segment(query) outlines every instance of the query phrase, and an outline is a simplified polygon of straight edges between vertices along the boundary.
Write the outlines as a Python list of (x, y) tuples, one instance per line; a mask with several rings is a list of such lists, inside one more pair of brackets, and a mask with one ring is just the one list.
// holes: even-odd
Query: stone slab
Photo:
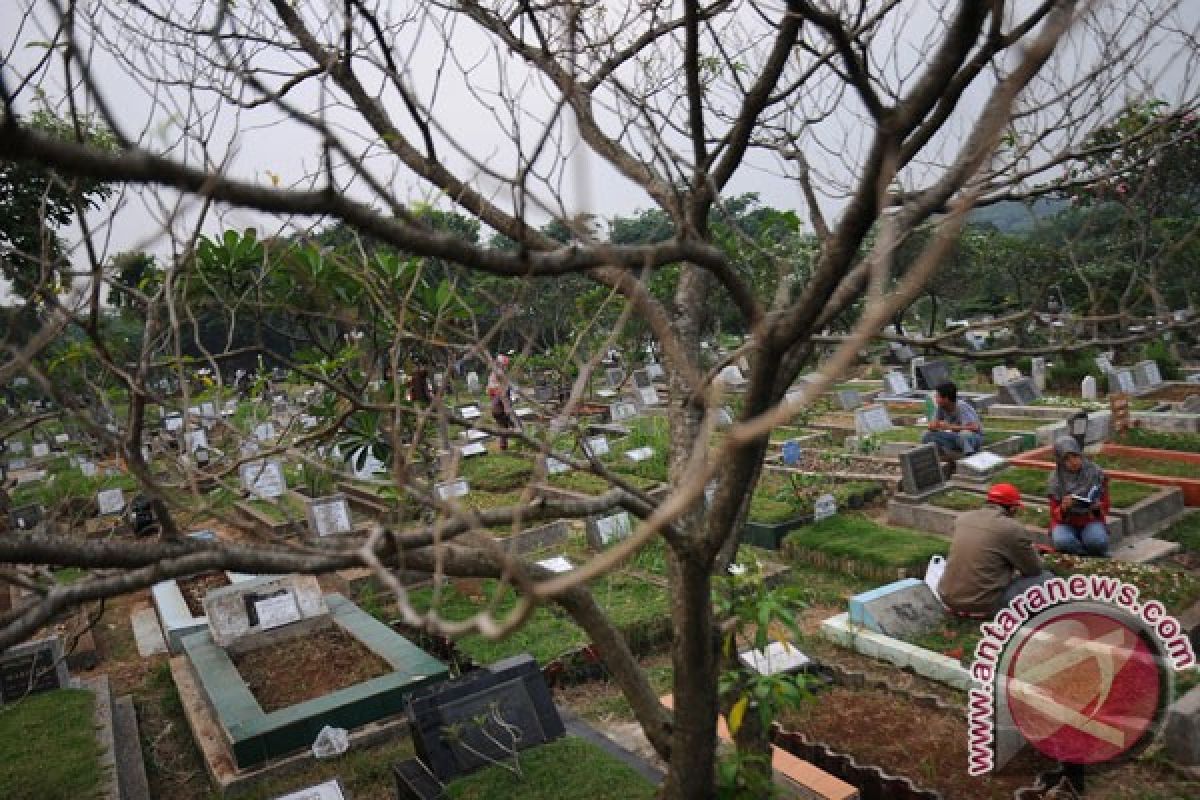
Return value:
[(1131, 563), (1146, 564), (1158, 562), (1182, 550), (1180, 543), (1161, 540), (1151, 537), (1146, 537), (1125, 542), (1120, 546), (1111, 550), (1111, 557), (1115, 560)]
[(155, 609), (148, 607), (143, 607), (134, 610), (131, 616), (131, 623), (138, 652), (142, 659), (168, 652), (168, 648), (161, 629)]
[(909, 577), (851, 597), (849, 603), (849, 614), (851, 622), (874, 632), (892, 636), (906, 636), (923, 634), (934, 628), (944, 619), (945, 611), (940, 602), (924, 581)]
[(850, 621), (848, 612), (824, 620), (820, 628), (821, 634), (831, 641), (854, 650), (866, 656), (887, 662), (904, 669), (910, 669), (917, 674), (960, 690), (966, 691), (972, 684), (972, 679), (967, 669), (959, 660), (933, 652), (885, 635), (866, 630)]
[[(322, 590), (314, 575), (284, 575), (280, 576), (265, 576), (219, 588), (208, 592), (203, 601), (209, 628), (217, 645), (223, 648), (244, 651), (299, 635), (299, 623), (310, 623), (306, 628), (318, 627), (328, 619), (330, 613)], [(266, 604), (290, 597), (294, 604), (293, 623), (279, 626), (258, 615), (267, 611)]]
[(1200, 767), (1200, 687), (1195, 687), (1169, 707), (1163, 735), (1164, 746), (1167, 754), (1175, 764), (1186, 767)]
[(113, 720), (116, 768), (119, 778), (121, 800), (151, 800), (150, 792), (141, 747), (136, 711), (131, 695), (124, 695), (116, 699), (113, 709)]
[(99, 800), (122, 800), (122, 791), (116, 762), (112, 696), (108, 676), (103, 674), (79, 679), (81, 688), (91, 691), (95, 697), (94, 720), (95, 731), (100, 750), (98, 761), (102, 775)]

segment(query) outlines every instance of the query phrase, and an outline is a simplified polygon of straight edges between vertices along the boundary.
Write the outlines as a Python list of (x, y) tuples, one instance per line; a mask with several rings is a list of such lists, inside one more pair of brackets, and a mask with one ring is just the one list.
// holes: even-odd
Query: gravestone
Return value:
[(471, 371), (466, 375), (466, 384), (467, 392), (471, 394), (478, 394), (481, 390), (481, 381), (478, 373)]
[(890, 396), (903, 397), (911, 394), (912, 390), (905, 376), (897, 372), (890, 372), (883, 375), (886, 394)]
[(1021, 406), (1027, 405), (1036, 401), (1040, 395), (1032, 379), (1028, 378), (1023, 378), (1009, 382), (999, 388), (999, 395), (1003, 403)]
[(927, 444), (902, 453), (898, 456), (902, 472), (902, 487), (904, 492), (911, 495), (921, 495), (941, 488), (945, 481), (935, 444)]
[(489, 438), (489, 434), (486, 432), (475, 428), (471, 428), (463, 432), (463, 436), (470, 442), (480, 441)]
[(61, 639), (57, 636), (16, 644), (0, 654), (0, 703), (10, 703), (18, 701), (30, 694), (67, 687), (70, 681)]
[(552, 557), (536, 561), (536, 565), (556, 574), (562, 574), (571, 571), (574, 567), (570, 560), (563, 556)]
[(993, 367), (991, 372), (993, 385), (1002, 386), (1008, 382), (1008, 371), (1006, 366), (1002, 365), (998, 365)]
[(629, 537), (633, 531), (633, 523), (632, 518), (628, 512), (622, 511), (612, 515), (601, 517), (589, 517), (586, 523), (586, 535), (590, 546), (595, 550), (602, 550), (615, 543)]
[[(494, 663), (458, 679), (414, 692), (407, 701), (411, 735), (418, 760), (442, 783), (495, 763), (511, 760), (514, 752), (547, 743), (563, 736), (565, 730), (537, 662), (527, 653)], [(399, 781), (403, 764), (395, 770)]]
[(1121, 369), (1110, 374), (1110, 384), (1109, 389), (1111, 394), (1113, 391), (1112, 380), (1115, 375), (1116, 381), (1116, 393), (1129, 395), (1135, 392), (1137, 388), (1131, 371), (1127, 369)]
[(814, 521), (820, 521), (835, 516), (837, 512), (837, 502), (835, 496), (827, 493), (818, 497), (814, 505)]
[(265, 442), (275, 438), (276, 434), (274, 424), (270, 422), (265, 422), (256, 425), (253, 432), (255, 437), (258, 441)]
[(1150, 385), (1154, 387), (1161, 385), (1163, 381), (1159, 367), (1156, 362), (1152, 360), (1147, 360), (1145, 369)]
[(119, 488), (115, 488), (98, 492), (97, 497), (97, 501), (98, 513), (103, 516), (110, 515), (119, 515), (125, 510), (125, 502), (123, 491)]
[(739, 660), (745, 667), (765, 676), (802, 672), (814, 665), (813, 661), (793, 645), (786, 642), (772, 641), (765, 648), (748, 650), (739, 653)]
[(201, 429), (185, 432), (184, 437), (186, 450), (191, 453), (195, 453), (199, 448), (208, 449), (209, 447), (206, 431)]
[(1134, 378), (1135, 384), (1138, 389), (1144, 389), (1153, 388), (1161, 384), (1162, 380), (1157, 363), (1152, 360), (1144, 360), (1136, 364), (1133, 369)]
[(31, 452), (32, 458), (37, 459), (49, 457), (50, 450), (48, 444), (39, 442), (32, 445)]
[(63, 445), (67, 444), (70, 440), (69, 435), (65, 433), (61, 433), (54, 436), (54, 443), (57, 445)]
[(470, 420), (479, 418), (483, 415), (477, 405), (468, 405), (459, 408), (459, 416), (466, 420)]
[(655, 406), (660, 403), (660, 398), (656, 389), (652, 386), (636, 389), (636, 396), (638, 400), (643, 407)]
[(305, 504), (310, 528), (320, 537), (349, 533), (353, 530), (352, 518), (346, 497), (340, 494), (309, 500)]
[(1094, 360), (1095, 365), (1102, 374), (1107, 374), (1113, 372), (1114, 370), (1111, 360), (1107, 357), (1102, 355), (1103, 356), (1097, 356)]
[(837, 399), (842, 410), (849, 411), (857, 409), (863, 405), (861, 394), (856, 390), (839, 390), (837, 393)]
[(572, 469), (570, 465), (556, 458), (548, 456), (546, 459), (546, 471), (548, 475), (554, 475), (568, 472)]
[(459, 478), (452, 481), (439, 482), (435, 486), (435, 492), (440, 500), (447, 501), (468, 495), (470, 491), (469, 482), (463, 478)]
[(86, 477), (96, 477), (98, 473), (96, 464), (90, 461), (80, 461), (79, 465), (80, 473)]
[(782, 462), (788, 466), (796, 466), (800, 461), (802, 454), (801, 444), (795, 440), (788, 440), (783, 443), (782, 448)]
[(338, 779), (332, 779), (325, 782), (278, 797), (276, 800), (347, 800)]
[(163, 418), (163, 426), (165, 431), (172, 432), (177, 432), (183, 430), (183, 416), (177, 413), (172, 413)]
[(880, 405), (871, 405), (860, 408), (855, 411), (855, 419), (856, 431), (860, 437), (888, 431), (894, 427), (886, 406)]
[(958, 468), (968, 476), (976, 478), (982, 478), (990, 476), (1004, 469), (1008, 463), (1006, 459), (989, 451), (981, 451), (970, 456), (960, 459), (957, 463)]
[(473, 442), (461, 447), (457, 450), (463, 458), (486, 455), (487, 451), (486, 446), (480, 442)]
[(628, 450), (625, 454), (626, 458), (635, 463), (650, 459), (654, 456), (654, 449), (648, 446), (641, 447)]
[(652, 362), (646, 365), (646, 372), (651, 379), (654, 380), (661, 381), (665, 379), (665, 372), (661, 364), (654, 362)]
[(871, 631), (895, 638), (908, 638), (929, 632), (942, 622), (945, 613), (942, 605), (924, 580), (909, 578), (851, 597), (849, 604), (849, 616), (851, 624), (861, 626)]
[(24, 442), (17, 440), (9, 443), (9, 448), (12, 454), (17, 455), (23, 454), (25, 450)]
[(616, 423), (631, 419), (637, 416), (637, 409), (633, 404), (626, 402), (619, 402), (610, 405), (609, 410), (611, 422)]
[(243, 489), (260, 498), (266, 499), (280, 497), (286, 492), (287, 488), (284, 474), (281, 464), (277, 461), (254, 461), (241, 464), (239, 468), (239, 475)]
[(308, 623), (288, 632), (298, 634), (331, 624), (330, 613), (320, 586), (314, 575), (282, 575), (261, 577), (210, 590), (202, 600), (212, 638), (217, 645), (228, 650), (246, 652), (270, 641), (279, 641), (279, 636), (261, 636), (270, 631), (301, 622)]
[(720, 428), (730, 427), (733, 423), (733, 414), (730, 408), (726, 406), (724, 406), (717, 410), (716, 417), (716, 425)]
[(653, 387), (652, 381), (648, 373), (645, 369), (639, 369), (632, 372), (631, 376), (635, 387), (640, 390)]
[(1086, 401), (1095, 401), (1098, 395), (1096, 378), (1090, 375), (1084, 378), (1081, 383), (1081, 398)]
[(1031, 377), (1036, 388), (1039, 393), (1045, 391), (1046, 371), (1046, 358), (1038, 356), (1031, 359)]
[(609, 443), (606, 436), (600, 435), (598, 436), (590, 437), (586, 439), (586, 446), (588, 451), (595, 457), (600, 457), (609, 454), (610, 450)]
[(21, 531), (33, 531), (44, 521), (44, 511), (40, 505), (31, 504), (11, 510), (8, 515), (10, 529)]
[(616, 367), (606, 369), (606, 380), (610, 389), (618, 389), (623, 383), (625, 379), (625, 373), (623, 369)]
[(718, 376), (718, 380), (730, 387), (739, 387), (744, 386), (747, 382), (740, 368), (735, 365), (730, 365), (722, 368)]
[(946, 362), (938, 360), (929, 362), (916, 367), (918, 382), (918, 388), (932, 390), (942, 383), (949, 382), (951, 378), (949, 367)]

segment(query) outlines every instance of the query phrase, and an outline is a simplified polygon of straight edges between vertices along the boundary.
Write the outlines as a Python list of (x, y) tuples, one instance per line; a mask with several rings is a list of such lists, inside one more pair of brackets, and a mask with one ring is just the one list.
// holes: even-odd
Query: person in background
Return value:
[(945, 569), (937, 590), (942, 601), (952, 612), (966, 616), (985, 616), (993, 614), (1027, 589), (1044, 582), (1051, 575), (1043, 570), (1041, 560), (1033, 545), (1031, 533), (1014, 518), (1022, 504), (1019, 491), (1011, 484), (999, 483), (989, 487), (984, 507), (958, 516)]
[[(506, 371), (509, 361), (508, 356), (501, 354), (496, 357), (493, 368), (489, 373), (486, 389), (488, 395), (491, 400), (491, 413), (497, 426), (506, 429), (512, 429), (511, 403), (509, 395), (509, 383)], [(499, 436), (499, 447), (502, 451), (507, 449), (507, 437)]]
[(1077, 441), (1070, 437), (1061, 437), (1055, 443), (1056, 468), (1049, 476), (1047, 490), (1051, 513), (1051, 538), (1056, 551), (1069, 554), (1108, 557), (1109, 535), (1106, 519), (1110, 504), (1107, 479), (1102, 469), (1084, 456)]
[(935, 444), (940, 457), (952, 465), (957, 459), (971, 455), (981, 448), (983, 440), (983, 429), (981, 420), (975, 409), (964, 400), (959, 399), (956, 385), (950, 381), (936, 386), (935, 394), (936, 412), (921, 440), (923, 444)]

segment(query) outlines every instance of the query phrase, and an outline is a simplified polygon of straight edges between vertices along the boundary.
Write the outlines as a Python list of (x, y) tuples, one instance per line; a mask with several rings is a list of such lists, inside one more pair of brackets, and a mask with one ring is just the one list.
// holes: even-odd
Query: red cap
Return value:
[(1018, 489), (1010, 483), (999, 483), (991, 486), (987, 493), (987, 498), (988, 502), (1006, 506), (1022, 507), (1021, 495)]

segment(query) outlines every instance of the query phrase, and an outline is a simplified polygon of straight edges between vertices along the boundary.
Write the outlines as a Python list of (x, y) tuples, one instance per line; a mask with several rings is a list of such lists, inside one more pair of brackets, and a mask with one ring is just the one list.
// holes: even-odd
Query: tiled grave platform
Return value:
[[(324, 725), (353, 729), (402, 713), (407, 696), (415, 689), (447, 678), (447, 666), (436, 660), (337, 593), (324, 596), (333, 622), (393, 667), (394, 672), (320, 697), (269, 713), (264, 712), (238, 672), (228, 653), (216, 644), (208, 629), (183, 638), (184, 656), (172, 659), (171, 667), (182, 696), (186, 686), (194, 687), (209, 711), (229, 756), (222, 766), (225, 773), (248, 769), (310, 746)], [(210, 759), (210, 771), (216, 771)]]

